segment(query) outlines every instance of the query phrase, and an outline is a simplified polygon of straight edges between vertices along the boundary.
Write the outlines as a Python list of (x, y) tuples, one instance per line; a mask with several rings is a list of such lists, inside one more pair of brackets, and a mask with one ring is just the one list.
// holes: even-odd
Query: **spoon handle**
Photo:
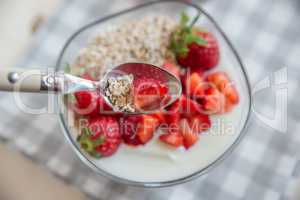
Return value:
[(56, 92), (65, 94), (75, 92), (81, 90), (93, 90), (97, 86), (95, 82), (76, 77), (69, 74), (64, 74), (63, 72), (43, 71), (39, 69), (17, 69), (5, 68), (0, 70), (0, 91), (28, 92), (40, 93), (43, 92)]
[(51, 78), (48, 73), (42, 71), (38, 69), (21, 69), (4, 68), (0, 69), (0, 90), (5, 91), (29, 92), (39, 92), (51, 90), (55, 90), (55, 79), (50, 80)]

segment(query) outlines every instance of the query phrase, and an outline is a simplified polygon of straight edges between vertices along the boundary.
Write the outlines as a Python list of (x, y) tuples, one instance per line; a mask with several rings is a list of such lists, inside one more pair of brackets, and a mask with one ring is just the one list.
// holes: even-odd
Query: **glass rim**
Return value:
[(80, 149), (71, 136), (72, 134), (69, 129), (64, 119), (63, 113), (61, 111), (61, 96), (57, 94), (56, 103), (57, 107), (58, 105), (60, 124), (63, 130), (63, 134), (72, 148), (83, 163), (87, 165), (97, 173), (113, 181), (127, 185), (138, 187), (157, 188), (162, 187), (166, 187), (184, 183), (195, 179), (205, 174), (220, 163), (229, 156), (245, 135), (247, 131), (248, 126), (251, 115), (252, 100), (250, 82), (245, 68), (239, 55), (234, 47), (223, 31), (215, 20), (204, 9), (197, 5), (192, 3), (186, 2), (179, 0), (154, 0), (149, 2), (138, 5), (115, 13), (106, 16), (85, 25), (80, 28), (71, 35), (66, 42), (61, 50), (55, 66), (55, 71), (59, 71), (60, 69), (63, 56), (69, 45), (77, 35), (89, 28), (93, 26), (106, 21), (115, 17), (150, 6), (157, 4), (166, 3), (177, 3), (191, 7), (195, 9), (206, 16), (219, 32), (222, 36), (235, 56), (244, 76), (244, 77), (248, 91), (249, 99), (249, 105), (247, 111), (247, 117), (243, 126), (241, 129), (239, 134), (232, 144), (218, 157), (215, 160), (205, 167), (187, 176), (180, 178), (168, 181), (162, 181), (146, 182), (134, 181), (116, 176), (103, 170), (94, 164), (87, 156), (82, 153)]

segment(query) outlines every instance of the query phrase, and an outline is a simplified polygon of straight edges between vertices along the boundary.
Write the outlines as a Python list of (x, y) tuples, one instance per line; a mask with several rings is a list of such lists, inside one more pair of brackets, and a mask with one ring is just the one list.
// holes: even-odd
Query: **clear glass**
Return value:
[(117, 182), (135, 186), (150, 187), (160, 187), (173, 185), (189, 181), (204, 174), (223, 160), (236, 146), (246, 132), (246, 126), (249, 118), (251, 105), (251, 95), (249, 83), (245, 69), (238, 54), (224, 33), (210, 15), (206, 13), (203, 9), (195, 5), (181, 1), (171, 0), (163, 0), (159, 1), (155, 1), (116, 13), (93, 22), (83, 27), (73, 34), (69, 39), (61, 52), (57, 62), (56, 71), (64, 71), (65, 64), (75, 59), (78, 54), (79, 49), (85, 46), (89, 40), (100, 29), (104, 29), (111, 24), (117, 24), (131, 20), (135, 20), (144, 16), (151, 14), (159, 14), (168, 15), (175, 19), (179, 19), (181, 11), (187, 10), (190, 15), (196, 16), (199, 12), (203, 14), (197, 24), (203, 26), (210, 31), (214, 33), (220, 43), (222, 59), (226, 58), (224, 62), (225, 70), (229, 70), (235, 83), (239, 86), (238, 90), (242, 92), (240, 102), (241, 106), (238, 118), (239, 120), (236, 136), (232, 142), (226, 146), (226, 149), (205, 167), (187, 176), (174, 180), (169, 181), (145, 182), (132, 181), (132, 180), (121, 178), (99, 168), (87, 154), (82, 150), (80, 148), (76, 141), (76, 136), (72, 134), (73, 130), (68, 126), (70, 120), (72, 120), (66, 111), (66, 108), (62, 101), (63, 97), (59, 95), (57, 101), (60, 111), (59, 115), (64, 134), (76, 153), (84, 163), (93, 169), (98, 173), (107, 177)]

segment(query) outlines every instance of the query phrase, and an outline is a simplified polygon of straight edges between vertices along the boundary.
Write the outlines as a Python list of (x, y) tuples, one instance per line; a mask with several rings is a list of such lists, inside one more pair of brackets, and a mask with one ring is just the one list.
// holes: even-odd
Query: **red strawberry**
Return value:
[(196, 114), (198, 114), (202, 112), (201, 106), (195, 101), (185, 96), (182, 96), (180, 99), (180, 111), (181, 117), (190, 117)]
[[(215, 72), (211, 74), (210, 73), (207, 77), (207, 80), (222, 93), (225, 99), (225, 108), (223, 105), (224, 109), (224, 112), (228, 112), (233, 106), (239, 102), (239, 96), (237, 91), (235, 87), (232, 83), (228, 76), (225, 72)], [(211, 104), (211, 99), (210, 102), (209, 104)], [(208, 104), (207, 101), (206, 104)]]
[(135, 96), (134, 102), (136, 107), (142, 110), (143, 109), (149, 109), (159, 107), (159, 104), (160, 106), (162, 100), (165, 99), (166, 95), (168, 92), (168, 88), (162, 84), (157, 81), (156, 79), (146, 78), (142, 78), (134, 81), (134, 98)]
[(185, 91), (187, 95), (193, 99), (195, 98), (196, 99), (201, 98), (204, 94), (205, 89), (207, 86), (207, 84), (201, 74), (194, 72), (190, 74), (187, 73), (185, 76), (183, 82), (184, 80)]
[(164, 65), (163, 63), (163, 68), (169, 72), (171, 73), (178, 78), (180, 78), (180, 69), (172, 62), (168, 60), (165, 60)]
[(95, 116), (100, 114), (108, 114), (116, 116), (116, 115), (120, 113), (114, 113), (112, 112), (112, 108), (106, 103), (104, 99), (95, 92), (89, 91), (79, 91), (74, 93), (74, 94), (76, 101), (72, 106), (72, 107), (77, 114), (85, 116)]
[(197, 142), (199, 138), (198, 133), (194, 132), (190, 127), (189, 123), (188, 123), (187, 119), (181, 119), (180, 122), (180, 130), (183, 137), (183, 144), (186, 149), (188, 149), (192, 146)]
[(124, 142), (127, 144), (135, 146), (142, 144), (142, 143), (138, 136), (137, 135), (137, 129), (138, 125), (141, 120), (141, 116), (130, 116), (120, 119), (120, 122), (121, 134)]
[(223, 92), (225, 88), (226, 88), (229, 83), (230, 85), (230, 80), (228, 76), (225, 72), (216, 72), (212, 73), (207, 76), (207, 80), (211, 83), (215, 85), (214, 86), (220, 91)]
[(164, 122), (165, 122), (165, 118), (164, 117), (163, 112), (157, 112), (149, 115), (157, 119), (159, 123), (160, 124)]
[(165, 120), (168, 121), (169, 116), (177, 116), (174, 114), (179, 114), (180, 117), (189, 117), (202, 112), (201, 106), (195, 101), (189, 98), (184, 95), (183, 94), (180, 98), (175, 101), (172, 105), (167, 108), (167, 111), (165, 115)]
[(189, 17), (184, 13), (183, 13), (180, 24), (174, 32), (172, 36), (171, 43), (171, 47), (176, 56), (178, 62), (182, 67), (191, 68), (199, 68), (205, 70), (211, 69), (217, 65), (219, 61), (220, 57), (219, 46), (217, 40), (212, 33), (203, 31), (199, 31), (199, 29), (193, 27), (197, 20), (197, 17), (189, 25)]
[(214, 87), (210, 87), (205, 91), (205, 95), (201, 101), (200, 101), (204, 110), (208, 112), (210, 114), (218, 114), (224, 113), (226, 109), (225, 110), (226, 101), (224, 95), (215, 88)]
[(188, 122), (191, 129), (194, 133), (198, 133), (198, 134), (209, 129), (211, 126), (211, 122), (209, 116), (204, 114), (198, 114), (192, 117), (188, 118)]
[(180, 112), (180, 102), (178, 99), (177, 101), (173, 103), (170, 107), (168, 107), (164, 114), (165, 124), (166, 122), (166, 127), (163, 126), (162, 129), (163, 129), (167, 132), (177, 132), (179, 128)]
[(168, 133), (161, 135), (160, 135), (159, 139), (165, 143), (175, 147), (179, 147), (183, 145), (183, 136), (178, 132), (168, 132)]
[(239, 101), (239, 96), (237, 91), (234, 85), (230, 85), (229, 87), (229, 84), (223, 92), (226, 98), (229, 102), (229, 103), (233, 104), (237, 104)]
[(115, 118), (111, 117), (99, 116), (101, 117), (95, 117), (90, 119), (88, 127), (92, 134), (91, 139), (95, 141), (101, 138), (102, 142), (95, 147), (95, 151), (99, 153), (101, 156), (105, 157), (110, 156), (116, 152), (121, 142), (121, 137), (119, 128), (119, 124)]
[(89, 91), (78, 91), (80, 92), (75, 92), (74, 94), (76, 101), (75, 105), (72, 105), (73, 108), (76, 113), (80, 115), (94, 115), (98, 114), (98, 97), (97, 93)]
[(154, 115), (146, 115), (132, 116), (126, 117), (120, 121), (121, 125), (122, 135), (124, 142), (130, 145), (134, 145), (134, 146), (147, 143), (153, 136), (154, 132), (159, 125), (160, 124), (160, 120), (162, 120), (161, 116), (157, 114), (152, 114)]
[(140, 141), (144, 144), (146, 143), (153, 137), (154, 133), (154, 132), (159, 125), (159, 120), (156, 118), (149, 115), (144, 115), (142, 116), (137, 128), (137, 135)]
[(216, 67), (218, 63), (220, 58), (219, 47), (218, 43), (216, 39), (212, 34), (213, 33), (205, 32), (196, 32), (195, 34), (197, 35), (207, 42), (208, 43), (204, 45), (200, 45), (196, 43), (195, 42), (188, 45), (188, 53), (185, 55), (177, 55), (177, 57), (178, 63), (182, 65), (183, 67), (198, 68), (205, 70), (207, 70)]

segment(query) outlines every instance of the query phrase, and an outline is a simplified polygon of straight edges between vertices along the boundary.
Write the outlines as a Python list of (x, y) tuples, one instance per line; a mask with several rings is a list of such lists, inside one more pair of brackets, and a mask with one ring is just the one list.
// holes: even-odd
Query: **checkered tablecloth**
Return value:
[[(92, 199), (124, 199), (128, 200), (153, 199), (187, 200), (192, 199), (212, 200), (217, 199), (227, 200), (244, 199), (259, 199), (274, 200), (287, 198), (286, 193), (300, 174), (299, 156), (300, 150), (300, 124), (296, 122), (300, 119), (299, 82), (300, 36), (300, 1), (296, 0), (247, 0), (209, 0), (202, 5), (219, 23), (234, 44), (241, 56), (249, 73), (251, 84), (255, 86), (267, 77), (272, 81), (277, 80), (273, 72), (288, 66), (288, 106), (288, 131), (282, 133), (270, 127), (254, 114), (250, 122), (247, 134), (233, 154), (214, 170), (203, 177), (188, 183), (168, 188), (150, 189), (134, 188), (118, 184), (97, 175), (82, 163), (76, 156), (64, 139), (59, 126), (57, 116), (53, 114), (43, 115), (30, 115), (22, 112), (15, 106), (13, 96), (7, 93), (1, 93), (0, 104), (1, 117), (0, 130), (0, 138), (8, 145), (19, 150), (33, 160), (49, 169), (52, 173), (78, 188), (85, 193)], [(88, 22), (108, 14), (145, 1), (139, 0), (91, 0), (87, 1), (79, 0), (65, 1), (57, 12), (35, 36), (30, 49), (18, 66), (36, 67), (45, 66), (54, 66), (58, 55), (66, 39), (77, 29)], [(277, 90), (286, 91), (287, 84), (281, 81), (281, 87), (268, 88), (254, 95), (254, 110), (262, 115), (272, 116), (274, 109), (274, 99)], [(22, 98), (29, 106), (38, 107), (47, 104), (47, 97), (28, 94), (22, 94)]]

